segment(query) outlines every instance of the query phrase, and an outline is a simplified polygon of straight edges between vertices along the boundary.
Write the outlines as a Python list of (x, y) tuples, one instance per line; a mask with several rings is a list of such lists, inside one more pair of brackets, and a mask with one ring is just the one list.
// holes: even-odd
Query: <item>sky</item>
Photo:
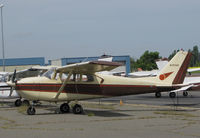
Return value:
[[(100, 56), (103, 54), (116, 55), (130, 55), (131, 57), (138, 58), (147, 50), (160, 52), (160, 56), (167, 57), (176, 49), (180, 49), (183, 48), (185, 50), (192, 49), (194, 45), (200, 45), (200, 0), (116, 0), (0, 0), (0, 3), (4, 4), (3, 11), (3, 16), (5, 48), (5, 58), (12, 58), (39, 57), (44, 57), (47, 59), (54, 59), (68, 57), (81, 57)], [(1, 38), (0, 40), (0, 58), (2, 57)]]

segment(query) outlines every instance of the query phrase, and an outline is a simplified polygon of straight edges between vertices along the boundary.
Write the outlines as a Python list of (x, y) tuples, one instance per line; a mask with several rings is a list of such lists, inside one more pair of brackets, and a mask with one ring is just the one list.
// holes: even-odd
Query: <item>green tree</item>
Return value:
[[(189, 66), (191, 67), (200, 66), (200, 54), (198, 48), (198, 47), (196, 44), (191, 51), (191, 49), (188, 50), (188, 52), (191, 52), (193, 56), (191, 58)], [(172, 52), (173, 53), (169, 55), (168, 59), (171, 60), (173, 57), (179, 50), (175, 50)]]
[(176, 54), (179, 50), (175, 50), (172, 52), (173, 53), (169, 55), (168, 60), (171, 60)]
[[(194, 56), (191, 56), (190, 62), (189, 66), (192, 67), (194, 66)], [(190, 49), (187, 51), (192, 53), (192, 50)]]
[(144, 54), (140, 57), (141, 58), (137, 60), (133, 66), (135, 67), (133, 68), (142, 68), (144, 70), (150, 70), (157, 69), (157, 64), (156, 66), (155, 60), (160, 58), (159, 56), (159, 52), (149, 52), (148, 50), (144, 52)]
[(196, 46), (194, 46), (192, 51), (193, 57), (193, 66), (198, 66), (200, 61), (199, 58), (199, 54), (200, 56), (197, 44)]
[(136, 71), (135, 64), (136, 62), (134, 58), (130, 58), (131, 68), (131, 72)]

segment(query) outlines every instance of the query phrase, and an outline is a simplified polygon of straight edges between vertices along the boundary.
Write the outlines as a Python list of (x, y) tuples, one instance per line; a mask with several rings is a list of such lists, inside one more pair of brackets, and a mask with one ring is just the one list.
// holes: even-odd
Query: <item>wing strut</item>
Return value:
[(66, 78), (65, 80), (60, 88), (57, 93), (55, 97), (55, 99), (58, 99), (59, 96), (63, 90), (66, 85), (66, 84), (69, 80), (72, 74), (73, 73), (69, 73), (68, 78), (67, 76), (67, 80)]

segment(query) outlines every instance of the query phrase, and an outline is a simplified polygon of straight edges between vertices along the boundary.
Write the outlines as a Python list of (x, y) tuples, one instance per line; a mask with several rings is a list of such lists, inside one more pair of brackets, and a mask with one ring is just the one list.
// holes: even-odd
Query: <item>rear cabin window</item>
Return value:
[(78, 81), (83, 82), (90, 82), (94, 81), (94, 77), (92, 75), (88, 75), (87, 73), (87, 75), (77, 74), (73, 74), (70, 79), (70, 81), (73, 81), (80, 82)]

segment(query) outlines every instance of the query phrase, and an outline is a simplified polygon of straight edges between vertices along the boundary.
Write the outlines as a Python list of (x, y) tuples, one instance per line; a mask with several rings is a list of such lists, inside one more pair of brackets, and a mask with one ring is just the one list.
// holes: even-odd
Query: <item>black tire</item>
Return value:
[(23, 105), (29, 106), (30, 104), (28, 100), (23, 100)]
[(78, 104), (76, 104), (73, 108), (73, 113), (76, 114), (81, 114), (83, 111), (82, 106)]
[(15, 102), (15, 106), (18, 107), (22, 105), (22, 103), (21, 99), (17, 99)]
[(174, 92), (170, 92), (169, 95), (170, 98), (175, 98), (176, 97), (176, 93)]
[(156, 92), (155, 95), (156, 98), (160, 98), (161, 97), (161, 93), (160, 92)]
[(69, 113), (70, 109), (69, 105), (67, 103), (63, 103), (60, 107), (61, 114), (62, 113)]
[(27, 110), (27, 114), (30, 115), (35, 115), (36, 111), (34, 107), (29, 107)]
[(183, 96), (187, 97), (188, 96), (188, 92), (186, 91), (184, 91), (183, 94)]

